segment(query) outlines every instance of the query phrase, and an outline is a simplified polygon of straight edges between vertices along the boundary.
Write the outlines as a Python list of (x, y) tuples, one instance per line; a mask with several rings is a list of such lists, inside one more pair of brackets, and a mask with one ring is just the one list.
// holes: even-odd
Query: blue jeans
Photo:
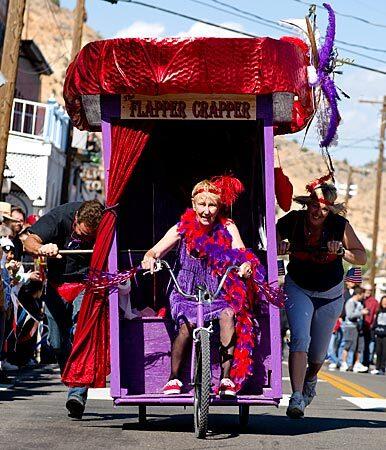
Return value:
[(340, 284), (325, 292), (309, 291), (300, 287), (287, 275), (285, 281), (284, 288), (287, 298), (285, 301), (285, 307), (288, 319), (291, 334), (290, 347), (290, 352), (308, 352), (308, 361), (312, 363), (323, 363), (326, 358), (332, 332), (342, 310), (343, 304), (343, 288)]
[[(342, 338), (338, 351), (338, 365), (341, 365), (343, 351), (346, 344), (345, 340)], [(348, 353), (347, 358), (347, 363), (349, 367), (353, 365), (354, 363), (354, 351), (350, 350)], [(341, 326), (342, 333), (344, 333), (345, 323), (344, 325), (344, 321)]]
[[(73, 336), (75, 332), (77, 319), (83, 297), (83, 292), (75, 299), (73, 303), (69, 303), (63, 300), (52, 286), (48, 283), (45, 301), (46, 305), (46, 315), (48, 323), (49, 332), (48, 337), (49, 342), (55, 354), (61, 373), (63, 372), (67, 360), (71, 351)], [(68, 389), (68, 398), (77, 398), (84, 404), (87, 399), (87, 387), (73, 387)]]
[(327, 356), (330, 362), (333, 363), (338, 364), (338, 358), (336, 354), (335, 347), (335, 343), (337, 338), (335, 333), (334, 332), (331, 336), (327, 354)]

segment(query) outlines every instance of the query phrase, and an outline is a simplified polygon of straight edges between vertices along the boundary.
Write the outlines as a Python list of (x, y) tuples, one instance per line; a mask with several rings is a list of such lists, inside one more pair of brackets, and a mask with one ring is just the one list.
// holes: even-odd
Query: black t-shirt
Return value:
[(344, 271), (341, 257), (334, 255), (327, 255), (325, 251), (318, 252), (318, 248), (326, 248), (327, 242), (334, 240), (337, 241), (342, 241), (347, 220), (340, 215), (329, 213), (323, 225), (322, 236), (317, 248), (309, 247), (306, 246), (305, 227), (306, 211), (302, 210), (298, 211), (292, 211), (278, 220), (277, 227), (281, 239), (288, 239), (293, 250), (289, 258), (289, 263), (287, 267), (287, 271), (290, 277), (301, 287), (308, 290), (323, 292), (328, 290), (340, 283), (343, 279)]
[(19, 237), (20, 236), (16, 236), (11, 238), (12, 242), (14, 245), (14, 254), (15, 258), (13, 258), (17, 261), (21, 261), (23, 254), (23, 245)]
[[(72, 238), (75, 215), (82, 203), (80, 202), (73, 202), (58, 206), (43, 216), (32, 226), (27, 230), (31, 234), (35, 234), (41, 238), (43, 244), (52, 243), (57, 245), (61, 249), (92, 249), (94, 242), (82, 242), (72, 246), (73, 236)], [(47, 277), (50, 282), (57, 283), (79, 281), (83, 280), (86, 274), (90, 264), (91, 254), (84, 255), (70, 255), (64, 256), (60, 259), (52, 258), (47, 258)]]

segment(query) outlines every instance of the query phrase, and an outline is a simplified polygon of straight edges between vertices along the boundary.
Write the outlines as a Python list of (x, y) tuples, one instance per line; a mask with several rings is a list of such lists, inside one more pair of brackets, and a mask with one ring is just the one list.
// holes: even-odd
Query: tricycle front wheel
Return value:
[(196, 343), (195, 362), (194, 396), (194, 420), (195, 436), (200, 439), (204, 439), (206, 436), (208, 424), (211, 379), (210, 360), (210, 349), (209, 334), (207, 330), (203, 329), (198, 332), (198, 342)]

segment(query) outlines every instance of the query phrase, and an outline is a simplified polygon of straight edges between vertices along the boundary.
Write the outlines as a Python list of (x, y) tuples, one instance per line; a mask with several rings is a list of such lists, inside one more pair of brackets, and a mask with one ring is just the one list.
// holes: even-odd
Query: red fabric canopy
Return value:
[(81, 95), (116, 94), (134, 94), (151, 95), (192, 93), (215, 94), (250, 94), (255, 95), (279, 92), (290, 92), (297, 96), (292, 123), (285, 132), (295, 132), (305, 126), (313, 111), (306, 70), (309, 63), (305, 48), (293, 42), (268, 38), (205, 38), (183, 39), (172, 38), (158, 39), (133, 39), (116, 39), (92, 42), (83, 48), (68, 68), (64, 89), (64, 95), (67, 111), (76, 127), (83, 129), (91, 129), (86, 117), (82, 102)]

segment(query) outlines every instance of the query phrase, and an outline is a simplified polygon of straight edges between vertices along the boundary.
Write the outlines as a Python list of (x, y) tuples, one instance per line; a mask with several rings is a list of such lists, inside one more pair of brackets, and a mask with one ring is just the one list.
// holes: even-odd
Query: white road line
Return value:
[(108, 400), (112, 401), (112, 397), (110, 395), (110, 388), (92, 388), (88, 390), (88, 399), (95, 400)]
[(288, 407), (289, 403), (289, 400), (291, 396), (291, 394), (283, 394), (282, 399), (280, 401), (279, 406), (282, 407)]
[(379, 399), (377, 398), (368, 398), (350, 397), (342, 396), (341, 398), (348, 401), (358, 407), (362, 409), (368, 410), (379, 411), (386, 411), (386, 398)]

